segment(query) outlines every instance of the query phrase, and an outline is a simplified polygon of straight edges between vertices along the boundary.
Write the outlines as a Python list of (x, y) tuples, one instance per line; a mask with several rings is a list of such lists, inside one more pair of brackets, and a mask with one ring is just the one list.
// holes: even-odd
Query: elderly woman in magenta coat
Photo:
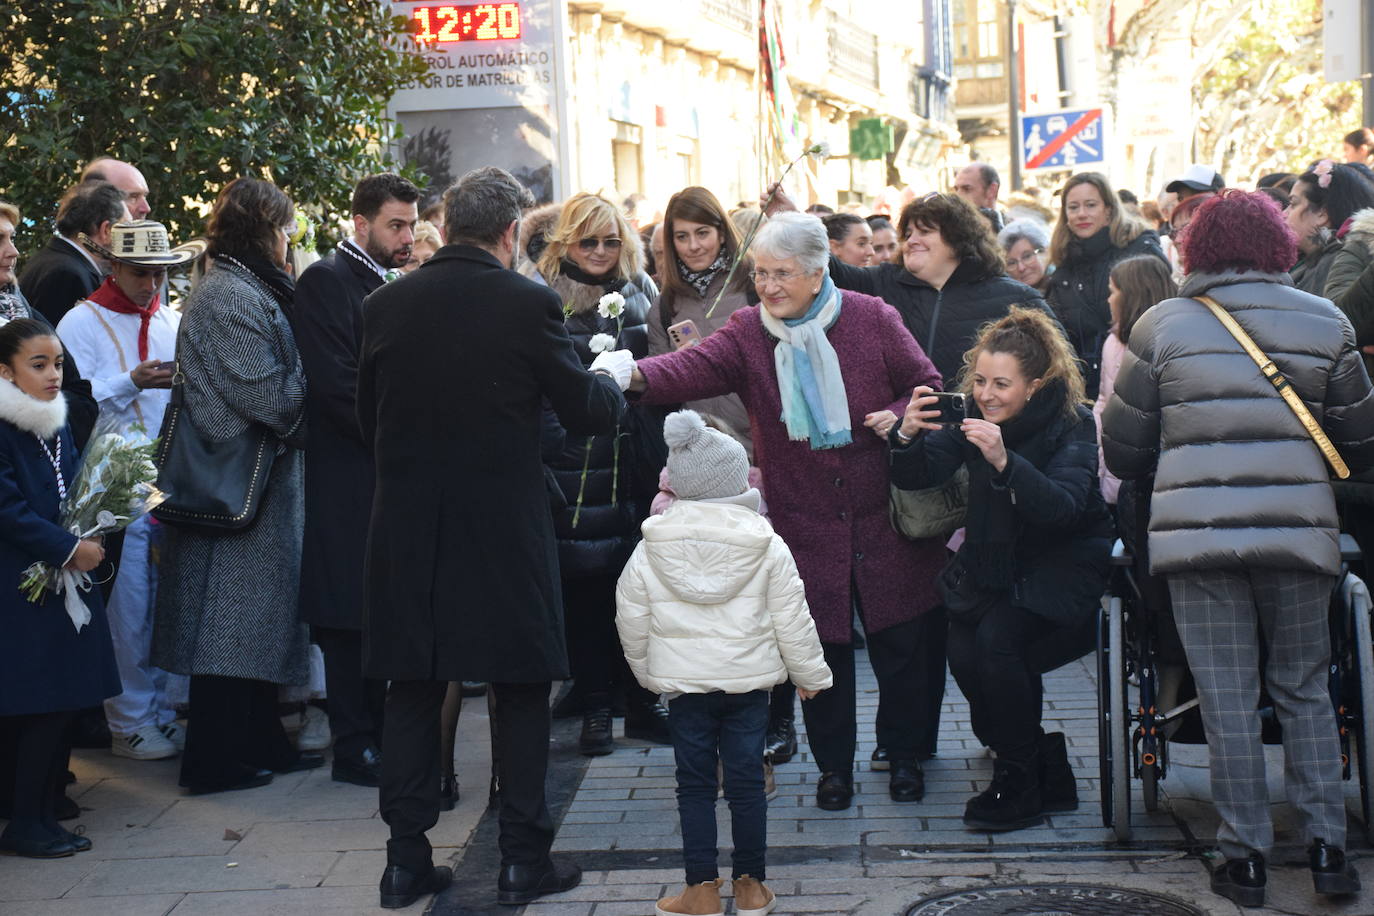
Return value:
[(935, 540), (910, 542), (897, 535), (889, 523), (888, 451), (883, 438), (917, 385), (939, 385), (940, 376), (891, 307), (874, 297), (836, 289), (828, 274), (829, 248), (825, 227), (813, 216), (784, 212), (761, 229), (752, 250), (760, 305), (738, 309), (727, 324), (694, 347), (639, 361), (630, 387), (649, 403), (677, 403), (735, 393), (746, 407), (774, 527), (793, 551), (836, 686), (802, 704), (811, 747), (821, 774), (816, 803), (829, 811), (847, 808), (852, 800), (856, 730), (854, 660), (850, 628), (855, 611), (861, 616), (880, 690), (900, 712), (878, 737), (891, 757), (890, 794), (895, 801), (919, 801), (925, 790), (917, 753), (925, 739), (921, 697), (926, 681), (919, 669), (917, 618), (938, 603), (932, 583), (944, 560), (943, 545)]

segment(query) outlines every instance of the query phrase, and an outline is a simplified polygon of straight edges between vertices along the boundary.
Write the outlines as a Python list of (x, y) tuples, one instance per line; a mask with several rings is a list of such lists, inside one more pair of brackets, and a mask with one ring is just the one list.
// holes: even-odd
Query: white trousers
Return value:
[(150, 538), (153, 527), (149, 518), (145, 516), (125, 529), (123, 547), (116, 579), (107, 608), (116, 661), (124, 692), (104, 702), (110, 732), (117, 735), (129, 735), (146, 725), (169, 725), (177, 717), (167, 697), (168, 680), (175, 677), (150, 664), (156, 582), (156, 569), (150, 561)]

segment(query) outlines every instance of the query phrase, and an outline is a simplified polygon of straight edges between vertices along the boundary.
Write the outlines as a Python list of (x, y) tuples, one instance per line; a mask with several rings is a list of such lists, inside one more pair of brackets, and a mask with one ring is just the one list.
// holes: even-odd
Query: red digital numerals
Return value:
[(521, 37), (521, 26), (519, 2), (463, 5), (424, 6), (415, 8), (412, 13), (416, 41), (421, 44), (455, 42), (517, 39)]

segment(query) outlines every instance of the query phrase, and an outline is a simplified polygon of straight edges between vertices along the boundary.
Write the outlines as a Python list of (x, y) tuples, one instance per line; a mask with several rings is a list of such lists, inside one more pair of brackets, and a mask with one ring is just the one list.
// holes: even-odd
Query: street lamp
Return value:
[[(1021, 169), (1021, 142), (1019, 120), (1019, 99), (1020, 91), (1016, 24), (1016, 8), (1017, 0), (1007, 0), (1007, 8), (1008, 34), (1007, 41), (1009, 72), (1009, 120), (1010, 164), (1011, 191), (1020, 190), (1022, 186)], [(1367, 105), (1369, 93), (1365, 95)]]

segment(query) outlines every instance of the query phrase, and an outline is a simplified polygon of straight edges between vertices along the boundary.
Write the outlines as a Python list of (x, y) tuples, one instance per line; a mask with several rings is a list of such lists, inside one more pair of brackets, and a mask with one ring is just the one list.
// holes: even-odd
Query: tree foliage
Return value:
[(1323, 75), (1322, 42), (1322, 12), (1319, 0), (1257, 0), (1246, 8), (1245, 18), (1210, 64), (1199, 69), (1194, 96), (1197, 111), (1196, 140), (1205, 161), (1216, 161), (1224, 174), (1255, 175), (1277, 171), (1303, 171), (1310, 161), (1338, 154), (1342, 136), (1359, 125), (1361, 100), (1358, 82), (1327, 83)]
[[(0, 196), (17, 203), (27, 218), (43, 224), (55, 213), (55, 202), (90, 160), (107, 154), (137, 164), (151, 186), (152, 217), (168, 223), (176, 239), (199, 234), (209, 204), (225, 183), (244, 174), (273, 180), (328, 228), (346, 213), (352, 186), (363, 175), (390, 167), (391, 127), (384, 108), (394, 91), (426, 70), (420, 56), (410, 53), (406, 21), (375, 0), (21, 0), (0, 5), (0, 136), (4, 137), (0, 168)], [(24, 241), (31, 250), (47, 233), (25, 233)]]

